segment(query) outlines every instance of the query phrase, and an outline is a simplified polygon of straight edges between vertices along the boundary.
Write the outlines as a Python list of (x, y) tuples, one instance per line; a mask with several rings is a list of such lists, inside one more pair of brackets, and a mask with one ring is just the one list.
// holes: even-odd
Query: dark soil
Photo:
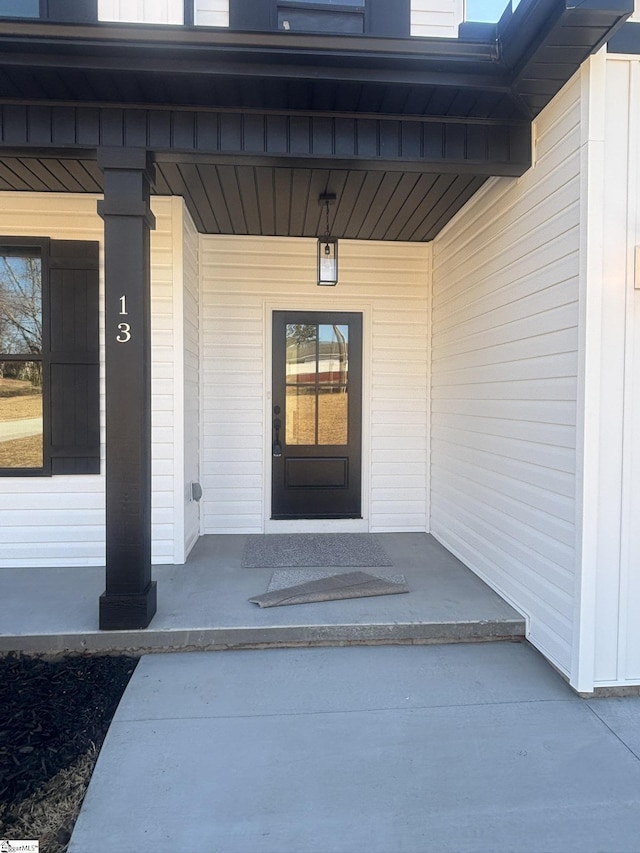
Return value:
[[(37, 838), (37, 835), (25, 835), (25, 815), (35, 811), (34, 803), (38, 801), (38, 811), (47, 813), (47, 797), (51, 800), (51, 813), (59, 807), (54, 805), (56, 782), (74, 775), (74, 785), (86, 786), (94, 762), (81, 760), (86, 756), (96, 756), (124, 690), (134, 670), (138, 658), (128, 656), (82, 655), (48, 658), (10, 654), (0, 659), (0, 838)], [(71, 820), (61, 814), (60, 820), (64, 825), (57, 828), (57, 849), (65, 849), (76, 816)], [(83, 766), (80, 775), (74, 768)]]

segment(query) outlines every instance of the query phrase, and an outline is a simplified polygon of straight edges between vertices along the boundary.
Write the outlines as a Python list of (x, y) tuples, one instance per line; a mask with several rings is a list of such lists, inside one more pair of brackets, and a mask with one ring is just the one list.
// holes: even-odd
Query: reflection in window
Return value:
[(0, 17), (40, 18), (40, 0), (0, 0)]
[(43, 453), (43, 404), (42, 267), (40, 250), (27, 247), (12, 247), (0, 246), (0, 468), (19, 469), (42, 468), (44, 464)]
[(286, 397), (285, 440), (288, 445), (320, 445), (324, 446), (343, 445), (348, 444), (348, 326), (333, 324), (288, 324), (286, 328)]
[(0, 468), (39, 468), (43, 466), (43, 413), (42, 362), (28, 361), (2, 361), (0, 365)]
[(288, 31), (329, 33), (364, 34), (364, 22), (365, 0), (319, 0), (282, 0), (278, 4), (278, 29)]

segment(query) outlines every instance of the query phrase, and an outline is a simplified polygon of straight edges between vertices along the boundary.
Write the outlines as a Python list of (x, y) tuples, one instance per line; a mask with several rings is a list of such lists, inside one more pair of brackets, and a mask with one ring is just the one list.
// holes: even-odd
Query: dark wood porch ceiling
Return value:
[(462, 27), (461, 39), (404, 39), (237, 32), (206, 28), (1, 22), (0, 27), (0, 190), (101, 193), (102, 175), (96, 164), (96, 150), (103, 146), (143, 147), (152, 152), (157, 168), (156, 193), (183, 195), (199, 230), (205, 233), (312, 236), (325, 232), (319, 195), (334, 192), (338, 200), (331, 210), (331, 229), (334, 236), (363, 239), (424, 241), (432, 239), (490, 175), (520, 176), (530, 165), (530, 123), (586, 58), (620, 27), (633, 9), (632, 0), (587, 0), (574, 7), (571, 0), (523, 0), (513, 14), (507, 11), (496, 27)]

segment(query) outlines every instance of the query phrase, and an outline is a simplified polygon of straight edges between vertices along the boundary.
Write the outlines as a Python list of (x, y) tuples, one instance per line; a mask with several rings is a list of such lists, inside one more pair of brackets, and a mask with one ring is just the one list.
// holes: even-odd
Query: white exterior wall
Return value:
[(576, 418), (577, 414), (580, 235), (581, 84), (579, 74), (571, 80), (535, 122), (536, 164), (520, 179), (492, 179), (435, 240), (433, 249), (432, 454), (431, 531), (438, 539), (528, 617), (528, 638), (567, 675), (571, 670), (576, 572)]
[(412, 0), (411, 7), (411, 36), (430, 37), (457, 38), (459, 25), (464, 19), (464, 0)]
[[(426, 530), (427, 511), (427, 371), (429, 246), (340, 241), (340, 281), (336, 288), (319, 288), (316, 283), (316, 240), (300, 239), (202, 236), (200, 246), (202, 287), (203, 395), (203, 424), (202, 481), (204, 490), (202, 531), (206, 533), (249, 532), (282, 529), (286, 522), (269, 522), (271, 461), (270, 456), (271, 413), (270, 394), (270, 330), (272, 309), (352, 310), (364, 312), (363, 521), (322, 522), (323, 529), (398, 530)], [(303, 521), (302, 526), (310, 530), (315, 523)]]
[[(152, 370), (153, 492), (152, 513), (153, 559), (155, 563), (180, 561), (184, 551), (182, 504), (176, 501), (174, 461), (177, 447), (182, 455), (182, 439), (176, 427), (178, 417), (182, 420), (182, 331), (174, 332), (174, 294), (176, 250), (180, 244), (174, 233), (175, 227), (182, 229), (182, 201), (155, 198), (152, 205), (158, 227), (152, 234)], [(0, 477), (0, 567), (91, 565), (104, 564), (104, 474), (44, 477)], [(103, 241), (103, 224), (96, 212), (97, 196), (24, 193), (0, 193), (0, 233), (4, 236), (46, 236), (56, 239), (81, 239)], [(104, 355), (103, 270), (101, 249), (101, 360)], [(101, 457), (104, 472), (104, 369), (101, 373), (102, 442)], [(182, 288), (182, 277), (175, 286)]]
[(585, 532), (592, 531), (584, 549), (586, 570), (584, 619), (585, 651), (581, 674), (581, 687), (640, 684), (640, 523), (640, 284), (639, 251), (640, 241), (640, 58), (603, 54), (597, 69), (599, 120), (597, 130), (603, 155), (593, 162), (594, 207), (602, 212), (594, 221), (592, 240), (600, 249), (600, 262), (591, 279), (592, 320), (587, 326), (587, 353), (594, 353), (586, 371), (587, 412), (586, 435), (590, 453), (586, 453)]

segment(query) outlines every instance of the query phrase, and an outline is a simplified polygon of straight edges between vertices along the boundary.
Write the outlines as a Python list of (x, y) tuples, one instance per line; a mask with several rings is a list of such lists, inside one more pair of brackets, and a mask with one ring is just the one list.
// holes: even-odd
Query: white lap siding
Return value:
[(520, 179), (492, 179), (433, 243), (432, 465), (431, 529), (436, 537), (528, 616), (530, 639), (566, 673), (570, 669), (573, 625), (576, 540), (576, 404), (578, 381), (578, 321), (580, 224), (580, 78), (576, 75), (536, 121), (536, 165)]
[[(38, 477), (0, 477), (0, 567), (87, 565), (104, 564), (104, 372), (101, 368), (102, 475)], [(153, 562), (174, 562), (174, 521), (179, 508), (174, 503), (174, 393), (181, 393), (182, 381), (175, 373), (175, 362), (181, 365), (173, 330), (173, 209), (171, 200), (154, 199), (153, 208), (157, 221), (157, 230), (152, 233), (152, 292), (153, 386), (152, 390), (153, 456)], [(46, 236), (57, 239), (95, 240), (103, 242), (103, 224), (96, 212), (97, 196), (23, 193), (0, 193), (0, 236)], [(103, 299), (101, 295), (101, 353), (104, 353), (104, 328)], [(103, 275), (101, 271), (101, 294), (103, 289)]]
[(229, 0), (195, 0), (195, 25), (229, 27)]
[(364, 500), (370, 530), (426, 530), (427, 366), (428, 313), (427, 308), (429, 246), (347, 241), (340, 242), (340, 281), (336, 288), (318, 288), (316, 281), (316, 244), (314, 240), (297, 239), (202, 236), (201, 241), (203, 380), (203, 443), (202, 464), (203, 532), (262, 532), (271, 473), (264, 437), (271, 434), (266, 422), (265, 401), (271, 383), (266, 371), (269, 314), (268, 306), (296, 309), (365, 311), (365, 413)]
[(426, 37), (457, 38), (459, 24), (464, 20), (464, 0), (412, 0), (411, 7), (411, 36)]

